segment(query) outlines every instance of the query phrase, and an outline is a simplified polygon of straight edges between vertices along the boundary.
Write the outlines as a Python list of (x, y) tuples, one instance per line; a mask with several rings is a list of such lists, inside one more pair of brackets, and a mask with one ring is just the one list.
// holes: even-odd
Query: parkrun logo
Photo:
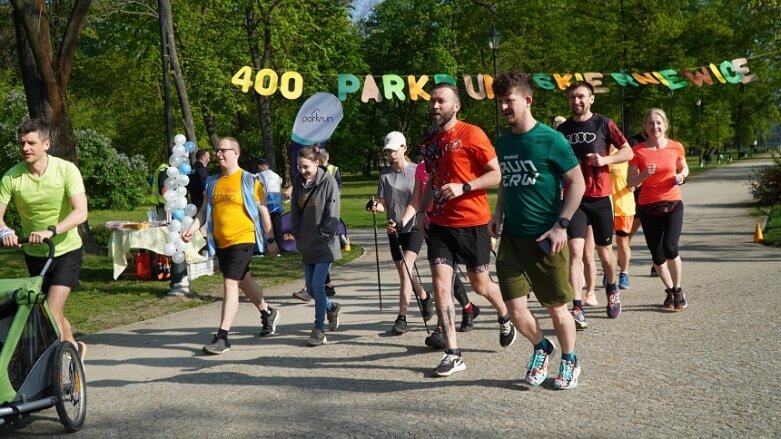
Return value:
[(573, 145), (578, 144), (589, 144), (593, 143), (596, 139), (596, 134), (589, 132), (576, 132), (578, 133), (573, 133), (566, 136), (569, 143)]
[(320, 110), (315, 108), (309, 116), (303, 115), (300, 122), (309, 123), (329, 123), (334, 121), (334, 118), (331, 116), (324, 117), (319, 115)]

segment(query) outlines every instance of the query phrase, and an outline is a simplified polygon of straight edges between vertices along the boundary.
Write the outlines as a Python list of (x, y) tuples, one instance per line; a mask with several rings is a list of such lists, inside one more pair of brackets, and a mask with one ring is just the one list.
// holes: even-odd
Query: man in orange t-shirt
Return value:
[(422, 146), (421, 150), (430, 177), (421, 199), (406, 210), (401, 222), (405, 224), (418, 214), (417, 225), (429, 235), (428, 256), (432, 273), (435, 298), (446, 349), (438, 367), (433, 370), (434, 376), (448, 376), (466, 368), (458, 348), (455, 330), (454, 307), (451, 291), (455, 262), (459, 261), (466, 265), (470, 284), (479, 295), (486, 297), (496, 310), (500, 326), (500, 345), (507, 348), (514, 342), (516, 333), (508, 315), (498, 287), (489, 277), (489, 268), (491, 243), (487, 225), (491, 217), (486, 189), (499, 184), (501, 173), (495, 151), (486, 135), (479, 127), (459, 121), (456, 116), (460, 108), (459, 89), (448, 83), (439, 83), (432, 90), (428, 111), (437, 130)]

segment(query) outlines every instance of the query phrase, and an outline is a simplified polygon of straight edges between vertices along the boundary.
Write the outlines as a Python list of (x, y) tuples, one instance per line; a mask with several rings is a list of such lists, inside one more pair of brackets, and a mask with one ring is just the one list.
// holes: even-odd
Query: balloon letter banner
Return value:
[(328, 93), (317, 93), (306, 100), (299, 110), (293, 125), (291, 149), (291, 176), (295, 176), (297, 172), (297, 153), (303, 147), (317, 144), (324, 149), (325, 145), (342, 119), (343, 113), (341, 102), (335, 95)]

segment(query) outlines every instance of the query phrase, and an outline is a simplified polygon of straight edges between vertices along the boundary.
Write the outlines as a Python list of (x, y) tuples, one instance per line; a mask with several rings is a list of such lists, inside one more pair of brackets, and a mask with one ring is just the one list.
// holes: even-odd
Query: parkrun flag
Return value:
[(328, 141), (343, 117), (343, 111), (341, 102), (334, 94), (321, 92), (314, 95), (307, 99), (298, 111), (293, 127), (291, 138), (290, 156), (291, 166), (291, 178), (297, 174), (297, 154), (301, 148), (317, 144), (321, 149), (325, 149)]

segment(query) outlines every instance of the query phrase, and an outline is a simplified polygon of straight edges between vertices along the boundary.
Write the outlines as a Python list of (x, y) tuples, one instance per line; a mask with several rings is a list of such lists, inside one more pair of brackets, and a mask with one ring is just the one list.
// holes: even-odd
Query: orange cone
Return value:
[(763, 236), (762, 230), (759, 223), (756, 223), (754, 235), (754, 243), (762, 243), (764, 239)]

